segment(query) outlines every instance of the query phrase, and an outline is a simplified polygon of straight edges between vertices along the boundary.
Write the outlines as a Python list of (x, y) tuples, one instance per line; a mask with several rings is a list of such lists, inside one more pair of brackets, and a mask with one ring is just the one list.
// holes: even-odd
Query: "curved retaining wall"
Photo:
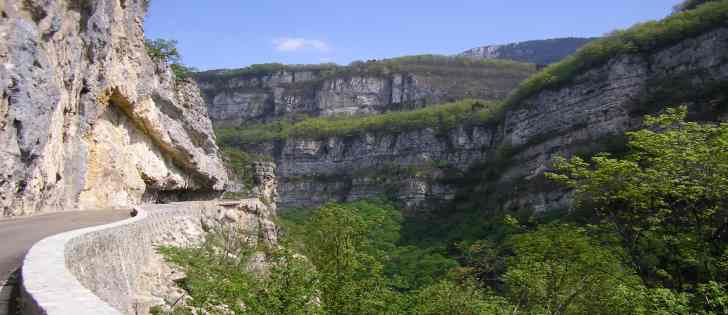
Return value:
[(135, 289), (139, 288), (139, 276), (154, 254), (154, 244), (184, 235), (184, 230), (189, 228), (191, 222), (200, 222), (203, 213), (207, 210), (215, 207), (217, 203), (180, 203), (165, 205), (153, 205), (136, 208), (138, 212), (137, 216), (120, 222), (62, 233), (42, 240), (32, 247), (26, 256), (22, 270), (22, 291), (24, 307), (23, 314), (72, 315), (98, 315), (135, 314), (139, 312)]

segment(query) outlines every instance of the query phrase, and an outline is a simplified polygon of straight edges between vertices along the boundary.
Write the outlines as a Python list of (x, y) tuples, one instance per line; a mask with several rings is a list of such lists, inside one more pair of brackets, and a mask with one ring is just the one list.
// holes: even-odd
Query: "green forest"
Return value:
[[(232, 243), (229, 233), (212, 234), (203, 245), (191, 248), (164, 247), (160, 250), (170, 262), (182, 267), (188, 275), (181, 285), (193, 299), (194, 308), (214, 312), (215, 306), (224, 305), (238, 314), (728, 314), (728, 294), (724, 285), (728, 276), (728, 164), (728, 124), (686, 122), (687, 108), (678, 106), (658, 116), (646, 116), (644, 129), (628, 133), (627, 152), (616, 157), (603, 152), (587, 160), (579, 157), (559, 158), (547, 177), (555, 183), (574, 189), (575, 208), (557, 217), (534, 213), (529, 216), (490, 215), (488, 224), (462, 222), (453, 229), (483, 229), (482, 238), (421, 234), (439, 222), (409, 230), (408, 221), (393, 204), (383, 199), (340, 204), (332, 203), (318, 208), (283, 211), (280, 220), (283, 240), (280, 247), (272, 248), (247, 244), (243, 239)], [(255, 252), (264, 252), (272, 264), (265, 276), (249, 273), (246, 263)], [(188, 315), (189, 309), (178, 309), (175, 313)]]

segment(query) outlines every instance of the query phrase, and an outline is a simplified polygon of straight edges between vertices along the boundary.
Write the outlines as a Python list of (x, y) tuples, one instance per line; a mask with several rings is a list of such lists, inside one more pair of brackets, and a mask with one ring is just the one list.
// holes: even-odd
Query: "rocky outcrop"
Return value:
[[(623, 144), (621, 136), (625, 131), (639, 128), (644, 114), (656, 112), (668, 106), (685, 103), (690, 104), (694, 119), (719, 120), (728, 117), (728, 29), (723, 27), (683, 41), (649, 55), (621, 55), (576, 77), (571, 83), (557, 89), (545, 90), (506, 110), (502, 119), (490, 125), (462, 126), (445, 132), (429, 129), (399, 133), (368, 133), (360, 136), (336, 137), (315, 140), (294, 138), (279, 142), (245, 147), (249, 151), (274, 157), (278, 165), (279, 189), (282, 207), (320, 204), (332, 200), (350, 200), (383, 194), (396, 197), (411, 209), (420, 209), (454, 199), (475, 199), (474, 208), (493, 207), (542, 211), (568, 206), (568, 193), (544, 182), (542, 173), (550, 168), (550, 161), (557, 155), (587, 154), (607, 150)], [(496, 204), (485, 204), (486, 196), (498, 194)]]
[(490, 45), (469, 49), (459, 55), (476, 59), (506, 59), (543, 65), (554, 63), (560, 61), (580, 48), (596, 38), (571, 38), (561, 38), (542, 40), (527, 41), (500, 45)]
[(466, 98), (493, 99), (502, 99), (524, 79), (534, 72), (535, 67), (525, 65), (468, 67), (455, 66), (427, 66), (427, 71), (410, 72), (406, 71), (386, 74), (358, 74), (345, 71), (334, 75), (322, 70), (282, 70), (266, 73), (230, 75), (231, 71), (214, 71), (198, 74), (196, 79), (206, 99), (210, 116), (215, 126), (226, 127), (244, 126), (256, 122), (269, 122), (285, 116), (303, 115), (314, 116), (350, 115), (376, 114), (394, 110), (409, 109)]
[(152, 61), (145, 51), (143, 25), (145, 0), (68, 0), (60, 1), (38, 0), (0, 1), (0, 138), (2, 167), (0, 171), (0, 206), (4, 215), (18, 215), (67, 209), (88, 209), (127, 206), (145, 201), (180, 200), (215, 194), (223, 189), (226, 178), (203, 100), (194, 82), (177, 82), (167, 65)]

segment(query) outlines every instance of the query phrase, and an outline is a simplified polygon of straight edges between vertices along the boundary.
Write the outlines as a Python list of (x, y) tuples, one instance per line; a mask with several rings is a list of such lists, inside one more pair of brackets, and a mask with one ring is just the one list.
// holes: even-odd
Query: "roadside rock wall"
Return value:
[(168, 267), (155, 249), (157, 245), (170, 245), (183, 246), (196, 244), (201, 241), (211, 223), (217, 223), (234, 225), (248, 235), (255, 236), (255, 240), (269, 245), (277, 244), (277, 234), (273, 219), (275, 212), (257, 199), (250, 199), (234, 202), (189, 202), (164, 205), (151, 205), (139, 207), (137, 217), (108, 225), (78, 230), (57, 235), (39, 242), (28, 252), (23, 268), (24, 314), (147, 314), (150, 306), (166, 303), (170, 299), (180, 297), (182, 293), (164, 285), (175, 278), (174, 270)]

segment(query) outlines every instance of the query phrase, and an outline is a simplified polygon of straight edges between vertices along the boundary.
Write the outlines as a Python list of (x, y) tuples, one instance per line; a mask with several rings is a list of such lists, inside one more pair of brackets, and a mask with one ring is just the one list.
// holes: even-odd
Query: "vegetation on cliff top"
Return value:
[(638, 24), (628, 29), (616, 31), (610, 35), (589, 43), (570, 56), (558, 63), (551, 65), (527, 79), (510, 95), (506, 102), (506, 107), (515, 106), (530, 97), (545, 89), (555, 89), (571, 82), (579, 75), (594, 67), (600, 66), (616, 56), (624, 54), (648, 54), (676, 43), (687, 38), (698, 35), (708, 30), (728, 25), (728, 1), (724, 0), (704, 3), (706, 1), (692, 1), (687, 4), (694, 3), (695, 9), (677, 13), (659, 21), (652, 21)]
[(696, 8), (701, 5), (709, 2), (722, 1), (720, 0), (685, 0), (684, 2), (676, 6), (675, 10), (680, 11), (691, 10)]
[(424, 55), (414, 55), (387, 59), (362, 61), (355, 61), (346, 67), (332, 63), (328, 63), (308, 65), (287, 65), (278, 63), (258, 64), (239, 69), (213, 70), (195, 73), (195, 76), (203, 80), (221, 80), (236, 77), (269, 75), (285, 71), (290, 72), (300, 72), (309, 71), (318, 73), (321, 79), (327, 79), (338, 76), (366, 75), (379, 76), (400, 72), (427, 73), (448, 71), (453, 72), (477, 73), (485, 71), (493, 72), (500, 71), (513, 71), (521, 73), (532, 73), (535, 69), (535, 65), (506, 60), (476, 60), (460, 56)]
[(242, 128), (219, 128), (216, 132), (219, 142), (225, 145), (237, 146), (243, 144), (253, 144), (276, 140), (282, 140), (291, 137), (309, 139), (318, 139), (335, 136), (345, 137), (371, 132), (395, 133), (426, 128), (436, 128), (440, 130), (448, 130), (461, 125), (486, 123), (498, 120), (501, 113), (501, 103), (497, 102), (478, 100), (464, 100), (462, 101), (427, 107), (418, 110), (390, 112), (378, 115), (346, 117), (327, 117), (307, 118), (297, 122), (282, 120), (271, 123), (254, 125)]

